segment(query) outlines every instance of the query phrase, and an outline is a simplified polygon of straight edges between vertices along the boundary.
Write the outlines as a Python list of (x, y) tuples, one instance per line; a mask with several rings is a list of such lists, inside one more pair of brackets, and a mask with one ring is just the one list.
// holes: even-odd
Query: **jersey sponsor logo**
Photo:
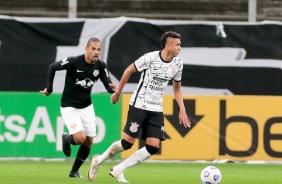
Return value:
[(164, 87), (163, 84), (167, 81), (159, 78), (154, 77), (152, 81), (150, 83), (149, 88), (153, 91), (164, 91)]
[(153, 79), (161, 82), (166, 82), (167, 80), (161, 78), (155, 77), (153, 77)]
[(94, 82), (88, 78), (87, 78), (83, 80), (78, 80), (77, 78), (76, 84), (80, 85), (85, 88), (88, 88), (94, 85)]
[(93, 74), (96, 78), (99, 74), (99, 70), (94, 70)]
[(151, 101), (146, 100), (145, 103), (152, 105), (161, 105), (162, 103), (161, 102), (157, 102)]
[(69, 63), (70, 62), (66, 60), (68, 59), (66, 58), (62, 60), (61, 66), (62, 66)]
[(139, 124), (136, 122), (132, 122), (130, 127), (130, 131), (133, 133), (137, 132), (138, 130)]
[(151, 85), (149, 86), (152, 91), (164, 91), (164, 88), (163, 88), (159, 86)]
[(79, 72), (83, 72), (85, 71), (79, 70), (76, 71)]

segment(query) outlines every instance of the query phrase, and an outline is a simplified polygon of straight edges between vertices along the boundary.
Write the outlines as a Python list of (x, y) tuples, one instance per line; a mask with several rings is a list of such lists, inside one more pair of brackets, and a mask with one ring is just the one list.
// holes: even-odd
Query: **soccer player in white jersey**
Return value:
[(123, 88), (132, 74), (136, 72), (141, 72), (140, 80), (135, 91), (134, 91), (129, 103), (129, 110), (126, 124), (123, 130), (124, 134), (123, 139), (115, 142), (101, 155), (94, 155), (88, 171), (88, 176), (90, 181), (94, 180), (101, 164), (106, 160), (123, 151), (130, 149), (134, 143), (142, 127), (142, 139), (146, 140), (146, 145), (142, 148), (133, 153), (130, 157), (119, 164), (110, 169), (110, 175), (114, 177), (120, 182), (128, 182), (124, 177), (123, 172), (124, 170), (141, 162), (147, 159), (154, 154), (158, 152), (161, 141), (165, 140), (164, 133), (164, 115), (162, 110), (163, 94), (166, 87), (169, 81), (172, 80), (174, 94), (180, 110), (179, 115), (179, 122), (186, 128), (191, 128), (191, 123), (186, 113), (183, 101), (181, 86), (181, 79), (183, 67), (182, 60), (178, 57), (177, 57), (181, 49), (181, 35), (175, 32), (170, 31), (164, 33), (161, 37), (160, 41), (162, 50), (146, 53), (126, 68), (115, 93), (111, 96), (111, 102), (115, 104), (118, 100)]

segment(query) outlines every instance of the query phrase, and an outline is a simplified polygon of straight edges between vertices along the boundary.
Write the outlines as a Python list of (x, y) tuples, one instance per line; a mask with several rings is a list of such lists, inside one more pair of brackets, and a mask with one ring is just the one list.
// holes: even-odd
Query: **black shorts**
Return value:
[(164, 116), (163, 112), (157, 112), (149, 111), (133, 107), (134, 106), (129, 106), (128, 116), (127, 117), (127, 121), (123, 131), (127, 134), (134, 138), (137, 138), (140, 131), (142, 128), (142, 133), (141, 138), (144, 140), (149, 137), (152, 137), (160, 139), (161, 141), (165, 140), (164, 131)]

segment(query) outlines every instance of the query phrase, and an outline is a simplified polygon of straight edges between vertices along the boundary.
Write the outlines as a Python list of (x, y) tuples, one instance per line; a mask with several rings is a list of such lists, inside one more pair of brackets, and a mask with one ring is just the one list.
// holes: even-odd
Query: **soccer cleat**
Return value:
[(88, 170), (88, 177), (90, 181), (91, 181), (95, 180), (97, 173), (101, 165), (99, 164), (97, 164), (97, 159), (99, 155), (95, 154), (97, 155), (94, 155), (91, 161), (91, 164)]
[(120, 182), (127, 183), (129, 183), (129, 181), (128, 181), (124, 178), (124, 174), (122, 172), (114, 171), (114, 168), (111, 168), (110, 171), (110, 176), (114, 177), (115, 178)]
[(63, 133), (62, 136), (62, 149), (65, 155), (68, 157), (71, 155), (71, 148), (70, 143), (66, 140), (66, 136), (69, 135), (67, 133)]
[(70, 172), (69, 175), (69, 177), (78, 178), (85, 178), (78, 172)]

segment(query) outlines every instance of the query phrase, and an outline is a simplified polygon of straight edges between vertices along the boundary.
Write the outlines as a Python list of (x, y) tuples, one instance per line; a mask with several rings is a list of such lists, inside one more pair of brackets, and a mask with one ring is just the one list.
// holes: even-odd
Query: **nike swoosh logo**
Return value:
[(77, 70), (77, 72), (83, 72), (85, 71)]

